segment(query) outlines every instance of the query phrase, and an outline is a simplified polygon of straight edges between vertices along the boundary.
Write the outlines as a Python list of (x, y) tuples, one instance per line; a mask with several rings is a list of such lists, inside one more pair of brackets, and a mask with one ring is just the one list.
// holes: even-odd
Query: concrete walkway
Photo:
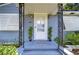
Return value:
[(49, 50), (51, 49), (45, 50), (46, 49), (42, 50), (44, 49), (40, 50), (28, 50), (24, 51), (22, 55), (63, 55), (57, 50)]

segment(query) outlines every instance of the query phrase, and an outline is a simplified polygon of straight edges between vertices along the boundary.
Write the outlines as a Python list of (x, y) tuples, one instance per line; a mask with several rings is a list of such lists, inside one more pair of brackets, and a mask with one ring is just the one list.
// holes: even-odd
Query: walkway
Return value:
[(50, 50), (52, 49), (44, 50), (46, 49), (42, 50), (44, 49), (40, 50), (42, 49), (38, 50), (25, 50), (23, 53), (23, 55), (63, 55), (57, 50)]

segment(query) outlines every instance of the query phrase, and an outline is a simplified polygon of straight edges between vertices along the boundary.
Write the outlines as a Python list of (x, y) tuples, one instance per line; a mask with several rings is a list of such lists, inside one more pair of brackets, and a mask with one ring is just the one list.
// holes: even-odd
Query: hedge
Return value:
[(14, 46), (0, 46), (0, 55), (16, 55), (17, 54), (16, 47)]

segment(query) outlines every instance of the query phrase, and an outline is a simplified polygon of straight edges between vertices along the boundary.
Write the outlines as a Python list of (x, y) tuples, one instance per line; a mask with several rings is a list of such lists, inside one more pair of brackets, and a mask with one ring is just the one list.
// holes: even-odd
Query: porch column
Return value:
[(59, 45), (62, 45), (63, 47), (63, 4), (59, 3), (58, 4), (58, 36), (60, 40), (60, 42), (58, 46), (59, 49)]
[(24, 31), (23, 33), (24, 29), (24, 3), (19, 3), (19, 45), (23, 45), (24, 39)]

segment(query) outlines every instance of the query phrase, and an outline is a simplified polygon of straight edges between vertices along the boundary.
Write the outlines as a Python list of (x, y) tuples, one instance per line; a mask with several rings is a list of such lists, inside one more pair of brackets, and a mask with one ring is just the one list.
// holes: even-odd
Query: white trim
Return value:
[(64, 47), (64, 52), (68, 54), (69, 55), (75, 55), (69, 51), (65, 48)]
[(65, 48), (60, 46), (59, 48), (63, 51), (65, 52), (63, 53), (66, 53), (68, 55), (74, 55), (74, 54)]

